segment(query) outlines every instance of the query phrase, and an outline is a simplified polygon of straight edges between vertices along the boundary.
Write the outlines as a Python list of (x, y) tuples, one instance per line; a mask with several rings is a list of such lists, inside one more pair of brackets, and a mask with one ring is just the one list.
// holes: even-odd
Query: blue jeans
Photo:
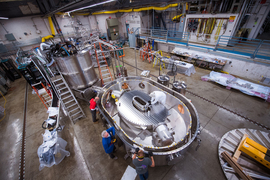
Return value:
[(146, 180), (148, 177), (148, 171), (144, 174), (139, 174), (140, 180)]

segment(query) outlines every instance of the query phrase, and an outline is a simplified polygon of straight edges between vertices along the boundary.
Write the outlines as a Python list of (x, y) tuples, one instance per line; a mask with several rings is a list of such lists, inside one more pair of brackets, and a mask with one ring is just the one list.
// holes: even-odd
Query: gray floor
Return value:
[[(68, 142), (67, 149), (71, 155), (63, 160), (59, 165), (39, 171), (39, 162), (37, 154), (37, 149), (42, 143), (42, 134), (44, 131), (41, 127), (42, 122), (47, 118), (46, 110), (36, 94), (32, 94), (32, 89), (28, 85), (28, 100), (26, 128), (26, 158), (25, 179), (29, 180), (32, 179), (91, 179), (95, 180), (104, 179), (111, 179), (116, 180), (121, 179), (128, 165), (134, 167), (130, 159), (124, 160), (125, 151), (123, 147), (118, 148), (117, 154), (118, 160), (111, 160), (108, 155), (104, 152), (101, 142), (101, 133), (104, 128), (101, 122), (98, 124), (93, 124), (88, 103), (81, 101), (80, 102), (88, 118), (82, 119), (73, 126), (67, 117), (62, 117), (61, 125), (65, 125), (64, 129), (59, 135)], [(202, 141), (201, 146), (196, 152), (195, 150), (197, 143), (191, 145), (182, 162), (172, 166), (153, 167), (149, 169), (149, 180), (156, 180), (179, 179), (217, 179), (221, 180), (225, 178), (220, 166), (217, 154), (217, 149), (220, 138), (228, 131), (237, 128), (243, 128), (262, 129), (244, 119), (199, 98), (187, 93), (186, 95), (192, 102), (195, 106), (198, 112), (202, 130), (201, 137)], [(6, 108), (6, 116), (0, 123), (0, 141), (1, 145), (0, 154), (0, 179), (18, 179), (19, 173), (20, 143), (23, 116), (24, 100), (26, 81), (22, 78), (11, 83), (11, 88), (6, 96), (7, 101)], [(210, 71), (204, 69), (196, 68), (196, 73), (190, 77), (183, 75), (177, 75), (177, 79), (184, 80), (188, 86), (188, 90), (206, 98), (263, 124), (269, 127), (270, 111), (270, 105), (262, 99), (249, 96), (235, 90), (228, 90), (224, 87), (214, 83), (201, 81), (200, 77), (209, 73)], [(154, 75), (158, 75), (158, 67), (154, 67), (146, 61), (139, 60), (137, 53), (138, 63), (138, 67), (142, 69), (149, 69)], [(134, 56), (134, 52), (126, 49), (124, 61), (135, 65)], [(136, 71), (127, 65), (129, 75), (135, 75)], [(0, 105), (3, 106), (4, 102), (3, 98), (0, 98)]]

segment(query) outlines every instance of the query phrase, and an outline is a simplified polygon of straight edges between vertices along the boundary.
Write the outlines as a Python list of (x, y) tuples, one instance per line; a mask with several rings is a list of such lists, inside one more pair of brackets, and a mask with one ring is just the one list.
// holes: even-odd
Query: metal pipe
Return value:
[(118, 67), (115, 55), (115, 50), (113, 53), (113, 57), (115, 64), (115, 68), (116, 76), (117, 78), (117, 67)]
[(120, 58), (119, 60), (119, 55), (117, 51), (115, 51), (116, 55), (118, 61), (121, 74), (122, 75), (123, 74), (122, 69), (124, 69), (120, 67), (121, 65)]
[(122, 54), (122, 60), (123, 66), (124, 68), (124, 63), (123, 56)]
[(53, 15), (52, 18), (54, 24), (57, 30), (59, 35), (62, 42), (65, 42), (65, 40), (60, 27), (56, 19), (55, 15)]
[(149, 28), (149, 9), (148, 12), (148, 23), (147, 26), (148, 24), (147, 28)]
[(136, 51), (136, 46), (134, 49), (135, 54), (135, 58), (136, 70), (136, 76), (138, 76), (137, 69), (137, 64)]
[(68, 8), (68, 7), (81, 1), (84, 1), (82, 0), (76, 0), (74, 1), (59, 8), (44, 15), (44, 16), (48, 16), (56, 13), (61, 11), (66, 8)]
[(49, 16), (48, 19), (49, 24), (52, 35), (55, 36), (55, 32), (52, 20), (51, 16)]
[(154, 30), (154, 8), (153, 10), (153, 19), (152, 26)]
[(220, 13), (222, 9), (224, 1), (225, 0), (222, 0), (221, 4), (220, 5), (219, 12), (217, 13)]
[(240, 14), (236, 23), (236, 26), (233, 31), (232, 34), (235, 35), (235, 31), (236, 33), (238, 29), (242, 20), (243, 20), (244, 16), (246, 13), (248, 9), (247, 8), (249, 5), (251, 1), (249, 0), (245, 0), (239, 14)]
[(88, 15), (87, 17), (89, 24), (90, 31), (92, 28), (91, 27), (90, 18), (89, 20), (90, 16)]
[(49, 16), (48, 19), (49, 25), (52, 35), (47, 35), (49, 36), (42, 37), (42, 42), (44, 42), (48, 39), (56, 37), (55, 36), (55, 32), (52, 20), (51, 16)]
[[(113, 62), (112, 63), (111, 61), (113, 73), (114, 75), (115, 80), (116, 79), (116, 75), (115, 74)], [(112, 57), (111, 60), (112, 61)]]
[(0, 23), (1, 25), (6, 32), (7, 33), (9, 33), (5, 28), (3, 24), (2, 23), (1, 21)]

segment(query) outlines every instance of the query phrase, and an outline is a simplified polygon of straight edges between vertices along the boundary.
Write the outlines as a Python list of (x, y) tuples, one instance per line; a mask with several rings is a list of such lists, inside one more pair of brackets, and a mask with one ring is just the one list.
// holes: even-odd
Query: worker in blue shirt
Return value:
[(103, 131), (101, 134), (102, 138), (102, 142), (105, 152), (113, 159), (117, 159), (117, 157), (112, 153), (114, 152), (116, 148), (115, 148), (114, 144), (116, 141), (115, 137), (114, 139), (115, 134), (115, 130), (114, 127), (112, 127), (108, 129)]

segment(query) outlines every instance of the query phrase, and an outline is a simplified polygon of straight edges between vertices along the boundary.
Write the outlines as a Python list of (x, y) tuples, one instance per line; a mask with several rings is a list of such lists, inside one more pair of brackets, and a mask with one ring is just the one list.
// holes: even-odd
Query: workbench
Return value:
[(187, 49), (175, 48), (171, 53), (173, 59), (178, 59), (186, 62), (191, 63), (200, 67), (213, 70), (222, 70), (229, 59), (220, 56), (212, 55), (207, 53), (190, 50)]
[(168, 65), (166, 66), (168, 70), (172, 70), (174, 65), (175, 67), (176, 65), (177, 73), (184, 74), (188, 76), (191, 76), (191, 74), (195, 74), (196, 72), (193, 64), (191, 64), (186, 62), (170, 59), (172, 58), (162, 58), (161, 61), (166, 63)]

